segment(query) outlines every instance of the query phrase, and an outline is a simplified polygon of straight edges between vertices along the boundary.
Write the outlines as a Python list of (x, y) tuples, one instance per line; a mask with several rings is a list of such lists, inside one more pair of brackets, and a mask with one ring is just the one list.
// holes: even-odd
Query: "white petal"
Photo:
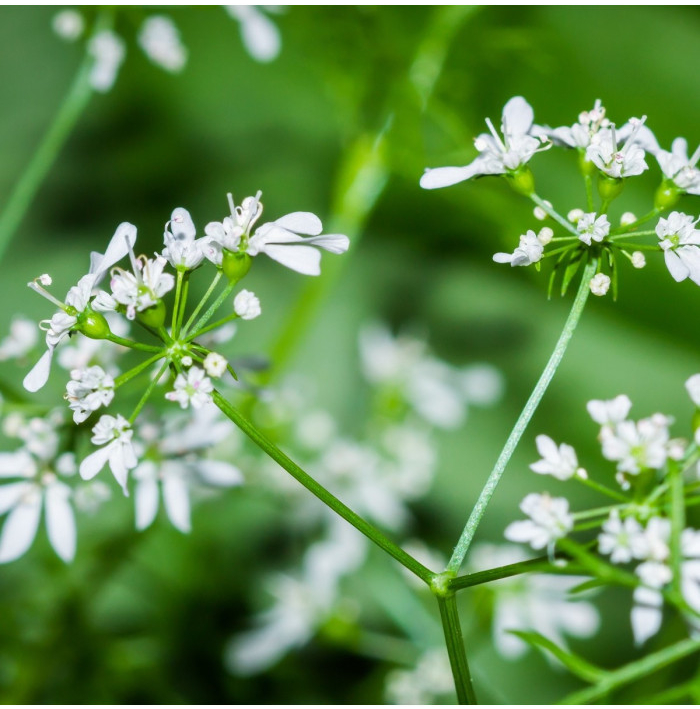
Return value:
[(42, 356), (33, 368), (24, 378), (23, 385), (26, 390), (33, 393), (42, 388), (48, 380), (49, 376), (53, 353), (53, 348), (50, 347)]
[(0, 478), (9, 477), (31, 477), (36, 473), (37, 467), (32, 456), (24, 449), (20, 449), (16, 451), (0, 453)]
[(641, 645), (649, 638), (658, 632), (660, 628), (662, 620), (662, 612), (660, 608), (645, 606), (639, 606), (635, 605), (632, 610), (631, 615), (631, 621), (634, 639), (637, 645)]
[(166, 475), (163, 481), (163, 493), (164, 503), (168, 517), (174, 526), (182, 532), (187, 533), (191, 530), (189, 493), (184, 477), (175, 473), (174, 475)]
[(189, 211), (183, 208), (175, 208), (171, 215), (170, 229), (173, 236), (176, 241), (193, 241), (196, 235), (196, 230)]
[(678, 255), (669, 249), (664, 252), (665, 261), (668, 269), (674, 279), (679, 282), (687, 278), (689, 274), (689, 270)]
[(312, 244), (332, 253), (339, 254), (346, 252), (349, 247), (349, 240), (346, 235), (336, 234), (328, 234), (310, 238), (305, 240), (305, 243)]
[(197, 465), (197, 470), (201, 477), (207, 484), (217, 486), (232, 486), (241, 484), (245, 481), (240, 470), (231, 464), (222, 461), (206, 460), (201, 460)]
[(137, 231), (135, 226), (127, 222), (123, 222), (118, 227), (108, 245), (104, 255), (94, 252), (91, 255), (91, 262), (90, 273), (95, 275), (95, 283), (97, 283), (106, 272), (114, 265), (129, 253), (130, 248), (133, 248), (136, 240)]
[(532, 108), (523, 97), (517, 96), (510, 99), (505, 106), (503, 110), (503, 125), (505, 130), (507, 130), (509, 135), (525, 135), (530, 129), (534, 120), (534, 113)]
[(265, 246), (264, 251), (270, 258), (295, 271), (305, 275), (311, 275), (315, 276), (320, 275), (320, 263), (321, 255), (319, 251), (310, 246), (293, 244), (287, 245), (269, 244)]
[(135, 522), (137, 530), (141, 531), (151, 525), (157, 514), (159, 494), (157, 480), (151, 477), (139, 480), (135, 490)]
[(4, 514), (17, 505), (22, 496), (31, 490), (33, 486), (28, 482), (18, 482), (0, 486), (0, 514)]
[(46, 488), (46, 522), (49, 541), (60, 558), (67, 562), (72, 561), (75, 555), (77, 534), (74, 513), (69, 501), (70, 495), (70, 488), (61, 482), (55, 482)]
[(474, 176), (477, 172), (474, 168), (474, 162), (471, 165), (462, 167), (446, 167), (431, 169), (427, 169), (420, 180), (420, 186), (425, 189), (435, 189), (453, 185), (466, 180)]
[(110, 455), (110, 443), (104, 447), (100, 448), (85, 458), (80, 464), (79, 471), (81, 478), (85, 480), (89, 480), (96, 476), (102, 469), (109, 459)]
[(250, 14), (240, 25), (243, 42), (251, 57), (261, 62), (268, 62), (274, 60), (279, 54), (281, 46), (280, 34), (276, 26), (260, 12)]
[(10, 562), (22, 556), (30, 547), (35, 537), (39, 522), (41, 507), (41, 495), (35, 490), (25, 502), (21, 503), (11, 511), (4, 525), (0, 539), (0, 563)]
[(293, 212), (278, 219), (273, 223), (283, 228), (301, 234), (313, 235), (315, 236), (321, 234), (322, 228), (322, 224), (319, 218), (312, 213), (306, 212)]

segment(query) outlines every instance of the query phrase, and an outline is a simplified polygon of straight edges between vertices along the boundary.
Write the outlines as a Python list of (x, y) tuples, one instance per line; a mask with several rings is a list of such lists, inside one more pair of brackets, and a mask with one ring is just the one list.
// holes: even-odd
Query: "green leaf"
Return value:
[(562, 281), (561, 294), (563, 297), (567, 291), (571, 281), (578, 270), (582, 262), (583, 252), (577, 250), (572, 254), (568, 264), (567, 264)]
[(586, 591), (599, 588), (603, 586), (607, 585), (606, 582), (600, 579), (594, 579), (590, 579), (572, 588), (568, 592), (568, 594), (571, 595), (582, 593)]
[(552, 272), (550, 276), (548, 287), (548, 299), (551, 299), (553, 290), (554, 283), (560, 267), (565, 257), (568, 252), (565, 251), (560, 255), (555, 264)]
[(550, 653), (575, 675), (585, 681), (592, 683), (596, 683), (602, 680), (606, 674), (604, 670), (589, 663), (585, 660), (572, 652), (562, 649), (552, 641), (537, 632), (531, 631), (519, 631), (516, 630), (508, 632), (520, 638), (533, 647)]

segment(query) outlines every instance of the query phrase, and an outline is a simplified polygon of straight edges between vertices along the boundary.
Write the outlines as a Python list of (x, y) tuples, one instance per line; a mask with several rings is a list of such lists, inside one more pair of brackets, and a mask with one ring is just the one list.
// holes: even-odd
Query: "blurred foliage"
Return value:
[[(493, 252), (512, 249), (517, 237), (534, 224), (530, 206), (495, 178), (428, 193), (417, 186), (424, 167), (466, 163), (475, 155), (470, 138), (482, 130), (485, 115), (497, 120), (505, 100), (520, 93), (533, 105), (537, 122), (569, 125), (599, 97), (615, 120), (644, 114), (663, 146), (683, 134), (694, 149), (697, 133), (700, 11), (693, 7), (483, 7), (438, 19), (441, 7), (293, 7), (275, 19), (283, 35), (283, 54), (271, 65), (254, 64), (241, 45), (237, 25), (218, 8), (169, 8), (191, 54), (182, 76), (167, 76), (136, 51), (132, 23), (126, 15), (119, 23), (130, 49), (114, 91), (94, 98), (39, 193), (4, 259), (2, 331), (16, 312), (46, 318), (45, 303), (29, 294), (24, 283), (50, 267), (59, 291), (83, 271), (89, 250), (103, 245), (121, 220), (137, 224), (143, 251), (159, 248), (164, 223), (175, 206), (187, 206), (199, 227), (226, 214), (226, 191), (241, 197), (262, 188), (267, 216), (305, 209), (328, 218), (343, 153), (356, 139), (387, 129), (390, 178), (363, 233), (289, 367), (314, 376), (321, 402), (352, 432), (362, 426), (356, 347), (358, 325), (377, 318), (424, 332), (439, 355), (455, 364), (490, 361), (506, 372), (508, 395), (498, 410), (474, 412), (463, 431), (440, 436), (442, 468), (432, 494), (416, 506), (415, 534), (448, 554), (483, 483), (559, 332), (569, 302), (546, 301), (546, 274), (492, 263)], [(6, 703), (373, 703), (381, 700), (385, 667), (341, 649), (331, 635), (288, 656), (268, 675), (243, 679), (227, 675), (220, 660), (227, 639), (248, 624), (252, 608), (250, 580), (263, 570), (294, 564), (295, 542), (279, 524), (274, 502), (242, 488), (197, 509), (192, 536), (182, 536), (163, 520), (143, 534), (132, 533), (129, 503), (81, 525), (77, 560), (68, 568), (56, 560), (42, 536), (24, 559), (0, 569), (0, 697)], [(674, 284), (658, 256), (641, 272), (623, 268), (618, 302), (608, 298), (591, 303), (569, 351), (486, 516), (478, 539), (498, 541), (524, 493), (543, 487), (526, 469), (535, 456), (534, 435), (542, 431), (576, 446), (581, 464), (594, 474), (601, 458), (584, 402), (627, 392), (637, 417), (661, 410), (684, 424), (691, 412), (682, 383), (699, 368), (698, 290), (691, 282)], [(49, 29), (53, 8), (3, 7), (0, 24), (0, 204), (46, 129), (80, 59), (80, 48), (60, 42)], [(549, 703), (579, 685), (533, 653), (513, 665), (497, 657), (468, 591), (460, 599), (477, 690), (485, 703)], [(266, 262), (251, 277), (265, 314), (235, 340), (240, 354), (267, 353), (303, 285), (302, 278)], [(605, 621), (597, 638), (573, 648), (609, 667), (637, 657), (628, 627), (629, 593), (607, 592), (599, 598)], [(539, 193), (565, 211), (584, 202), (573, 156), (553, 151), (532, 160)], [(453, 39), (442, 71), (427, 102), (413, 62), (427, 31), (442, 20)], [(680, 681), (693, 666), (672, 667), (632, 687), (616, 700), (631, 703)], [(659, 175), (656, 166), (626, 187), (620, 208), (645, 212)], [(383, 624), (375, 584), (356, 586), (358, 603), (377, 624)], [(682, 633), (671, 623), (651, 649)], [(3, 363), (3, 378), (17, 382), (24, 372)]]

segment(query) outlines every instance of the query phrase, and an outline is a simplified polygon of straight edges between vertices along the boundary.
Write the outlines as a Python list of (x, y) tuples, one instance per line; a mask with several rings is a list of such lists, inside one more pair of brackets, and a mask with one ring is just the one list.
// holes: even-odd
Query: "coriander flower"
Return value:
[(480, 154), (471, 164), (463, 167), (445, 167), (426, 170), (420, 181), (421, 188), (432, 189), (449, 186), (481, 175), (497, 175), (515, 171), (530, 160), (536, 152), (548, 149), (552, 145), (537, 127), (533, 126), (534, 116), (533, 110), (523, 97), (517, 96), (508, 101), (503, 110), (501, 130), (503, 134), (503, 139), (496, 131), (490, 119), (485, 119), (490, 133), (481, 134), (475, 140), (475, 146)]
[(609, 127), (598, 132), (595, 140), (586, 148), (586, 156), (589, 161), (593, 162), (600, 171), (612, 178), (621, 178), (638, 175), (648, 168), (644, 158), (646, 153), (637, 140), (639, 133), (644, 137), (648, 134), (640, 132), (647, 117), (643, 115), (642, 119), (631, 119), (629, 123), (630, 130), (622, 148), (618, 148), (618, 139), (622, 139), (626, 133), (621, 130), (618, 136), (613, 123)]
[(263, 8), (269, 12), (273, 11), (273, 6), (258, 7), (251, 5), (225, 5), (224, 8), (231, 17), (239, 22), (243, 44), (249, 55), (258, 62), (266, 63), (272, 61), (280, 54), (281, 42), (279, 30), (267, 17), (263, 12)]
[(593, 400), (587, 403), (587, 410), (593, 421), (602, 426), (609, 426), (617, 424), (625, 420), (629, 414), (632, 404), (629, 398), (625, 395), (620, 395), (609, 401), (597, 400)]
[(0, 343), (0, 361), (4, 361), (10, 359), (20, 358), (32, 351), (37, 344), (39, 339), (36, 323), (21, 316), (15, 316), (11, 322), (9, 334)]
[(643, 528), (634, 517), (626, 517), (623, 522), (620, 518), (618, 510), (612, 510), (608, 519), (602, 526), (602, 531), (598, 536), (598, 549), (599, 553), (610, 556), (611, 563), (624, 564), (629, 562), (633, 559), (644, 559), (648, 547)]
[(574, 448), (566, 444), (561, 444), (558, 448), (552, 439), (545, 435), (537, 435), (536, 440), (537, 450), (543, 458), (529, 466), (532, 471), (539, 474), (551, 475), (560, 480), (568, 480), (577, 474), (581, 475), (584, 471), (578, 467), (578, 461)]
[(656, 227), (656, 233), (660, 241), (659, 245), (664, 252), (665, 263), (674, 280), (679, 282), (689, 277), (694, 282), (700, 286), (700, 231), (695, 228), (698, 220), (679, 212), (675, 211), (670, 213), (667, 219), (661, 218)]
[(85, 480), (90, 480), (100, 472), (107, 462), (115, 478), (122, 488), (124, 494), (128, 496), (127, 481), (128, 471), (136, 467), (138, 462), (132, 441), (133, 433), (130, 423), (122, 416), (102, 415), (93, 429), (92, 444), (104, 446), (86, 457), (80, 465), (79, 470), (81, 477)]
[(175, 282), (174, 275), (164, 272), (167, 261), (161, 255), (152, 260), (141, 255), (137, 260), (130, 251), (133, 273), (117, 267), (112, 270), (110, 284), (112, 295), (116, 303), (126, 306), (126, 315), (129, 320), (134, 320), (137, 312), (142, 312), (158, 304), (164, 294), (173, 289)]
[(176, 73), (182, 70), (187, 60), (187, 50), (181, 42), (178, 28), (168, 16), (154, 15), (144, 21), (139, 32), (138, 41), (145, 54), (153, 63), (170, 72)]
[(203, 362), (204, 369), (209, 376), (215, 378), (221, 377), (227, 369), (228, 363), (226, 359), (221, 355), (215, 352), (209, 352)]
[(88, 44), (88, 52), (94, 59), (89, 78), (90, 84), (94, 90), (104, 93), (110, 90), (114, 84), (120, 67), (125, 57), (126, 52), (123, 40), (111, 30), (103, 30), (91, 38)]
[(71, 380), (67, 383), (65, 396), (73, 413), (74, 423), (82, 423), (95, 411), (102, 406), (109, 406), (114, 396), (114, 379), (99, 366), (94, 366), (84, 369), (75, 369), (71, 371)]
[(579, 114), (577, 123), (570, 127), (565, 126), (556, 128), (543, 128), (544, 132), (551, 138), (555, 145), (559, 145), (571, 148), (586, 149), (601, 129), (609, 128), (610, 122), (605, 116), (606, 110), (598, 98), (590, 111), (584, 111)]
[(613, 427), (605, 426), (601, 431), (600, 437), (603, 455), (606, 459), (617, 462), (617, 470), (621, 473), (636, 475), (644, 469), (659, 469), (664, 466), (667, 456), (667, 444), (669, 440), (669, 434), (668, 427), (671, 421), (660, 413), (649, 418), (643, 419), (636, 423), (632, 421), (622, 421)]
[(206, 238), (195, 239), (196, 230), (189, 212), (183, 208), (175, 208), (172, 213), (170, 221), (166, 225), (164, 237), (165, 248), (161, 254), (175, 269), (191, 270), (199, 266), (204, 257), (203, 250)]
[(589, 285), (591, 293), (597, 296), (603, 296), (607, 294), (611, 283), (610, 277), (602, 273), (598, 273), (590, 280)]
[(260, 301), (253, 292), (246, 290), (241, 290), (236, 296), (233, 302), (234, 311), (242, 320), (251, 320), (257, 318), (261, 313)]
[(526, 234), (520, 236), (520, 241), (519, 245), (512, 254), (500, 252), (493, 255), (493, 260), (498, 263), (509, 263), (513, 266), (527, 266), (537, 262), (542, 258), (544, 247), (533, 230), (528, 230)]
[(596, 213), (584, 213), (577, 222), (576, 226), (579, 239), (584, 243), (589, 246), (591, 245), (591, 240), (598, 242), (602, 242), (605, 237), (609, 234), (610, 224), (606, 215), (597, 216)]
[(51, 279), (46, 275), (27, 285), (62, 309), (50, 319), (39, 324), (46, 329), (47, 352), (43, 355), (31, 371), (26, 375), (23, 384), (28, 391), (35, 392), (42, 388), (48, 380), (54, 349), (72, 330), (80, 329), (83, 318), (90, 317), (89, 302), (93, 289), (105, 273), (131, 250), (136, 238), (136, 227), (125, 222), (119, 225), (104, 254), (93, 252), (91, 256), (91, 264), (88, 274), (84, 276), (69, 290), (64, 303), (59, 301), (41, 286), (50, 284)]
[(531, 518), (525, 521), (517, 521), (510, 524), (505, 531), (505, 537), (511, 541), (525, 543), (529, 543), (533, 549), (551, 548), (558, 539), (566, 535), (573, 527), (573, 518), (569, 512), (569, 502), (564, 498), (553, 498), (546, 494), (531, 493), (525, 497), (520, 506), (521, 511)]
[(206, 375), (205, 371), (196, 366), (191, 366), (186, 375), (180, 372), (175, 379), (173, 391), (166, 393), (165, 398), (169, 400), (178, 402), (181, 408), (184, 409), (191, 405), (194, 409), (198, 409), (211, 402), (211, 393), (214, 387), (210, 379)]
[(700, 171), (696, 166), (700, 157), (700, 145), (689, 159), (688, 157), (688, 144), (684, 138), (679, 137), (673, 141), (671, 151), (659, 150), (655, 156), (665, 177), (672, 182), (683, 192), (696, 195), (700, 195)]

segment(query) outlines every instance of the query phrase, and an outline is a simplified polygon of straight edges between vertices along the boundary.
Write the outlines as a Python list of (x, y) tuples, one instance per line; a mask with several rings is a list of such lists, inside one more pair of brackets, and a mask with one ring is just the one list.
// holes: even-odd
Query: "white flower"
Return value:
[(632, 404), (629, 398), (624, 394), (618, 396), (611, 400), (606, 401), (600, 400), (593, 400), (587, 403), (587, 410), (593, 421), (602, 426), (610, 426), (624, 421), (627, 417), (631, 408)]
[[(495, 647), (499, 654), (510, 659), (515, 659), (524, 655), (531, 648), (527, 643), (509, 631), (524, 630), (537, 632), (552, 640), (561, 647), (566, 647), (565, 634), (580, 638), (589, 637), (595, 633), (600, 623), (598, 612), (594, 605), (584, 600), (571, 601), (568, 592), (586, 579), (581, 577), (528, 574), (494, 581), (487, 586), (493, 593), (493, 611), (492, 632)], [(470, 566), (475, 570), (484, 570), (519, 562), (527, 558), (522, 548), (511, 545), (477, 544), (471, 549)]]
[(633, 593), (634, 604), (631, 613), (631, 623), (635, 644), (639, 646), (652, 636), (657, 633), (661, 626), (663, 597), (658, 590), (644, 586), (638, 586)]
[(521, 511), (531, 518), (525, 521), (517, 521), (510, 524), (505, 531), (505, 536), (508, 540), (523, 543), (529, 543), (533, 549), (540, 549), (551, 546), (557, 539), (566, 535), (573, 527), (573, 518), (569, 512), (569, 502), (564, 498), (553, 498), (546, 494), (531, 493), (525, 497), (520, 506)]
[(101, 471), (107, 462), (115, 478), (122, 488), (125, 495), (128, 495), (127, 482), (128, 471), (136, 467), (138, 462), (132, 441), (133, 432), (128, 421), (121, 416), (102, 415), (93, 429), (92, 443), (104, 446), (83, 460), (79, 468), (80, 475), (85, 480), (90, 480)]
[(695, 374), (688, 379), (685, 383), (685, 387), (691, 399), (695, 406), (700, 408), (700, 374)]
[(567, 147), (583, 149), (587, 148), (600, 130), (609, 126), (610, 122), (605, 116), (606, 110), (598, 98), (590, 111), (584, 111), (579, 114), (577, 123), (570, 127), (565, 126), (552, 129), (543, 129), (556, 145), (562, 145)]
[(257, 318), (261, 313), (260, 301), (253, 292), (246, 290), (241, 290), (236, 296), (233, 303), (234, 312), (243, 320), (251, 320)]
[(84, 30), (84, 20), (81, 14), (75, 10), (67, 9), (59, 12), (52, 18), (52, 27), (54, 31), (60, 38), (70, 42), (74, 41), (80, 37)]
[(471, 178), (483, 175), (496, 175), (510, 172), (527, 163), (537, 151), (548, 149), (551, 145), (533, 125), (534, 115), (531, 107), (522, 97), (518, 96), (509, 100), (503, 109), (501, 130), (503, 134), (502, 140), (489, 118), (485, 120), (491, 133), (481, 134), (475, 140), (475, 146), (480, 154), (471, 164), (463, 167), (446, 167), (426, 170), (420, 181), (421, 188), (434, 189), (452, 185)]
[(611, 124), (609, 128), (603, 129), (596, 134), (596, 139), (586, 148), (586, 158), (591, 161), (605, 174), (613, 178), (620, 178), (638, 175), (649, 168), (644, 159), (645, 153), (640, 144), (640, 138), (649, 135), (642, 130), (646, 115), (640, 119), (631, 119), (629, 123), (629, 135), (626, 139), (622, 148), (618, 148), (618, 139), (622, 139), (626, 136), (625, 125), (616, 136), (615, 125)]
[(168, 16), (154, 15), (144, 21), (139, 32), (138, 41), (147, 57), (154, 63), (167, 71), (175, 73), (181, 71), (187, 60), (187, 51), (181, 42), (178, 28)]
[(576, 475), (579, 469), (577, 457), (574, 448), (566, 444), (561, 444), (558, 448), (553, 440), (545, 435), (539, 435), (535, 438), (538, 451), (543, 458), (530, 466), (530, 468), (534, 473), (550, 475), (560, 480), (566, 480), (571, 478)]
[(126, 52), (123, 40), (111, 30), (103, 30), (91, 38), (88, 44), (88, 51), (94, 60), (89, 79), (92, 89), (104, 93), (110, 90), (114, 84), (120, 67), (125, 57)]
[(196, 230), (189, 212), (183, 208), (175, 208), (171, 215), (171, 219), (166, 225), (164, 237), (165, 248), (161, 254), (175, 268), (190, 270), (196, 268), (204, 258), (204, 246), (206, 242), (206, 238), (195, 239)]
[(628, 226), (636, 222), (637, 218), (635, 214), (631, 212), (624, 212), (620, 218), (620, 226)]
[(598, 296), (604, 296), (608, 292), (611, 282), (610, 277), (602, 273), (598, 273), (590, 280), (589, 285), (592, 294)]
[(626, 564), (633, 559), (643, 559), (646, 555), (648, 546), (642, 525), (633, 517), (627, 517), (622, 521), (617, 510), (612, 510), (608, 519), (602, 526), (602, 531), (598, 536), (598, 549), (601, 554), (609, 555), (612, 563)]
[(579, 219), (576, 226), (580, 240), (590, 246), (592, 241), (601, 242), (609, 233), (610, 225), (606, 215), (596, 216), (596, 213), (584, 213)]
[(35, 322), (20, 316), (15, 316), (12, 321), (9, 334), (0, 343), (0, 361), (23, 357), (31, 351), (37, 344), (39, 339), (38, 330)]
[(659, 469), (664, 466), (667, 456), (667, 444), (669, 440), (669, 419), (661, 414), (657, 414), (651, 418), (643, 419), (636, 423), (632, 421), (622, 421), (614, 427), (604, 426), (601, 432), (602, 451), (605, 458), (612, 461), (617, 461), (617, 470), (622, 473), (637, 474), (644, 469)]
[(113, 268), (111, 277), (110, 285), (114, 299), (119, 303), (126, 306), (126, 315), (129, 320), (135, 319), (137, 312), (142, 312), (157, 304), (161, 297), (174, 288), (175, 280), (173, 274), (163, 273), (167, 262), (165, 258), (158, 256), (154, 259), (149, 259), (144, 256), (134, 259), (132, 253), (132, 263), (133, 273), (125, 271), (120, 268)]
[(86, 420), (92, 412), (103, 406), (109, 406), (114, 396), (114, 379), (98, 366), (94, 366), (86, 369), (78, 369), (71, 371), (71, 381), (67, 382), (66, 397), (73, 412), (74, 422), (80, 423)]
[(656, 232), (660, 241), (659, 246), (663, 249), (666, 265), (673, 278), (679, 282), (689, 277), (700, 286), (700, 230), (694, 229), (698, 219), (694, 220), (688, 215), (675, 211), (669, 214), (667, 219), (661, 218), (656, 228)]
[(29, 392), (35, 392), (42, 388), (48, 379), (54, 350), (60, 341), (65, 338), (78, 323), (80, 317), (87, 307), (93, 288), (113, 265), (126, 255), (133, 246), (136, 238), (136, 227), (125, 222), (119, 225), (104, 254), (92, 251), (89, 273), (84, 276), (69, 291), (63, 304), (46, 291), (36, 282), (28, 283), (31, 288), (62, 309), (49, 320), (42, 323), (47, 330), (46, 341), (48, 350), (26, 376), (22, 384)]
[(656, 153), (656, 158), (665, 177), (670, 180), (680, 189), (687, 193), (696, 195), (700, 194), (700, 171), (696, 166), (700, 157), (700, 145), (689, 159), (688, 157), (688, 147), (686, 139), (678, 137), (672, 143), (671, 152), (660, 150)]
[(211, 393), (214, 387), (211, 381), (203, 369), (193, 366), (188, 370), (187, 375), (180, 373), (175, 379), (173, 391), (166, 393), (165, 398), (171, 401), (177, 401), (182, 409), (184, 409), (191, 405), (193, 408), (198, 409), (211, 402)]
[(209, 352), (205, 358), (203, 364), (204, 369), (210, 377), (218, 378), (222, 376), (227, 369), (228, 363), (226, 359), (220, 354), (213, 352)]
[(518, 247), (514, 250), (513, 254), (509, 254), (501, 252), (497, 253), (492, 257), (494, 261), (500, 263), (509, 263), (513, 266), (527, 266), (533, 263), (540, 261), (544, 250), (543, 245), (533, 230), (528, 230), (526, 234), (520, 236), (520, 242)]
[[(263, 14), (263, 8), (249, 5), (224, 5), (225, 9), (231, 17), (240, 23), (241, 36), (245, 48), (250, 56), (257, 61), (266, 63), (273, 60), (279, 55), (281, 47), (280, 33), (276, 26)], [(265, 10), (272, 11), (273, 6), (265, 6)]]
[(448, 657), (444, 649), (434, 648), (423, 653), (412, 670), (394, 670), (387, 675), (385, 693), (389, 703), (399, 705), (435, 705), (437, 699), (454, 691), (454, 683)]

